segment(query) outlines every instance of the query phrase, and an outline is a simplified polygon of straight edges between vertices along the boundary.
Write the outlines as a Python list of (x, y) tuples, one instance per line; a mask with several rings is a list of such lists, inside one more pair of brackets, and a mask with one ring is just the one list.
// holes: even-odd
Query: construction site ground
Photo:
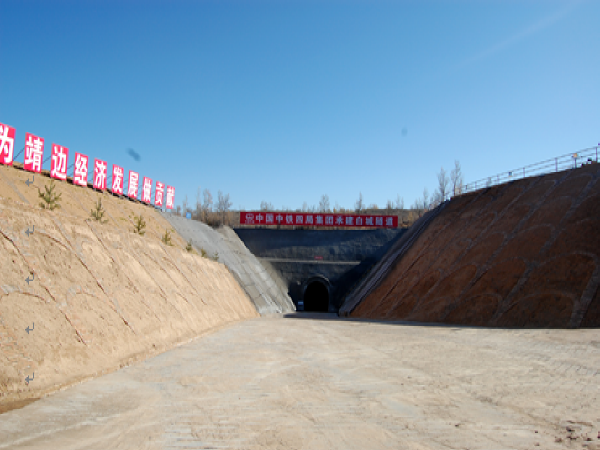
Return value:
[(600, 449), (600, 333), (593, 329), (508, 329), (340, 319), (332, 315), (296, 315), (288, 316), (277, 315), (238, 322), (152, 358), (98, 378), (68, 388), (23, 407), (0, 415), (0, 449), (312, 449), (540, 449), (577, 448)]

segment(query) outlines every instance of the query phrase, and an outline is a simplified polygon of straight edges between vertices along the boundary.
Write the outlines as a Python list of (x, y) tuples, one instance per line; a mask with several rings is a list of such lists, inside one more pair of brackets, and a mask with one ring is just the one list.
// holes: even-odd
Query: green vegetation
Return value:
[(106, 211), (103, 209), (101, 199), (99, 198), (96, 204), (94, 209), (91, 210), (91, 217), (95, 220), (103, 224), (107, 223), (109, 221), (107, 219), (103, 219)]
[(191, 253), (192, 251), (193, 253), (192, 240), (190, 239), (187, 244), (185, 248), (186, 251)]
[(54, 180), (51, 180), (49, 185), (45, 185), (45, 191), (43, 194), (38, 187), (38, 191), (39, 197), (43, 200), (39, 205), (44, 209), (54, 210), (55, 209), (60, 208), (60, 204), (58, 202), (61, 198), (62, 194), (57, 194), (54, 190), (56, 186), (54, 184)]
[(165, 234), (161, 238), (164, 244), (171, 246), (173, 245), (172, 243), (170, 231), (169, 230), (165, 230)]
[(134, 221), (134, 233), (136, 233), (142, 236), (145, 234), (146, 223), (143, 218), (141, 214), (138, 216), (133, 215)]

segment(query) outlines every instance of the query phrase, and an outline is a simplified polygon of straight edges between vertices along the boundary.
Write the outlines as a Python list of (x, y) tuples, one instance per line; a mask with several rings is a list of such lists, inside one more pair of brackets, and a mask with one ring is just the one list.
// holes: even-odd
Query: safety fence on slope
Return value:
[(599, 157), (600, 143), (599, 146), (584, 149), (577, 152), (563, 155), (550, 159), (525, 166), (509, 171), (504, 172), (463, 185), (460, 190), (460, 194), (471, 192), (481, 189), (532, 176), (537, 176), (560, 171), (576, 168), (586, 164), (595, 163), (599, 163)]
[(350, 292), (346, 297), (342, 305), (339, 310), (339, 316), (348, 317), (361, 301), (369, 295), (390, 272), (395, 262), (405, 254), (428, 226), (443, 210), (449, 201), (445, 201), (433, 209), (426, 213), (413, 224), (382, 258)]

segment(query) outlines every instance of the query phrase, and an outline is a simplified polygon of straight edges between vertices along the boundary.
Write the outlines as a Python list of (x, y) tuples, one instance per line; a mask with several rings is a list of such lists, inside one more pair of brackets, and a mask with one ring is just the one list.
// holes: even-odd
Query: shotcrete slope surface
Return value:
[(170, 214), (165, 212), (163, 216), (184, 239), (191, 242), (199, 250), (204, 249), (210, 257), (218, 253), (219, 261), (223, 262), (230, 270), (252, 301), (260, 314), (278, 313), (295, 311), (295, 307), (287, 291), (287, 287), (275, 272), (264, 266), (248, 249), (233, 230), (227, 226), (215, 230), (203, 223)]
[[(24, 182), (33, 175), (10, 167), (0, 166), (0, 412), (80, 380), (113, 370), (131, 362), (165, 350), (229, 323), (258, 316), (253, 305), (225, 266), (185, 251), (185, 241), (174, 232), (171, 246), (165, 245), (159, 237), (172, 228), (153, 208), (63, 182), (56, 182), (62, 207), (52, 212), (39, 208), (38, 188), (43, 189), (50, 179), (36, 174), (34, 184), (28, 187)], [(108, 222), (103, 225), (90, 219), (90, 211), (98, 198), (102, 199)], [(145, 236), (133, 233), (132, 214), (142, 214), (147, 224)], [(34, 377), (27, 385), (27, 376)]]
[(514, 327), (600, 327), (600, 165), (592, 164), (580, 168), (521, 180), (455, 198), (440, 213), (393, 268), (351, 313), (352, 317)]

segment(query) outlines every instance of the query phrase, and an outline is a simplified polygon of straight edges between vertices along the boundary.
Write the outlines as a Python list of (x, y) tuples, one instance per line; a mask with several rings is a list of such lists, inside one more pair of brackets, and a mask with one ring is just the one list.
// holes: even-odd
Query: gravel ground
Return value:
[(600, 330), (491, 329), (336, 319), (333, 315), (274, 315), (237, 323), (148, 360), (64, 390), (19, 409), (0, 415), (0, 449), (268, 449), (529, 449), (577, 448), (600, 449)]

